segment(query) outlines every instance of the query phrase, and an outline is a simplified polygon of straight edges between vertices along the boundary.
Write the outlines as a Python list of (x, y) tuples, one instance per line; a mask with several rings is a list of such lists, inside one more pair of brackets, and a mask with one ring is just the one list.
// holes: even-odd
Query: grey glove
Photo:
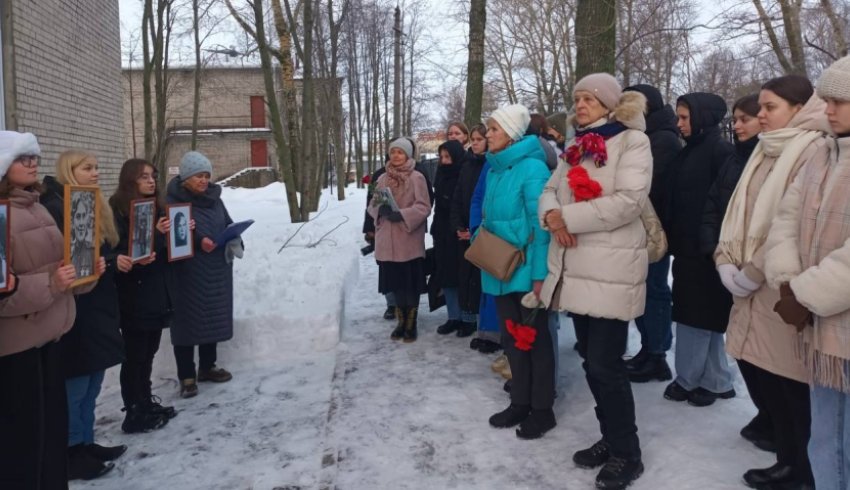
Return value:
[(225, 259), (228, 264), (233, 262), (234, 257), (241, 259), (244, 254), (244, 245), (241, 239), (237, 237), (231, 240), (225, 244)]

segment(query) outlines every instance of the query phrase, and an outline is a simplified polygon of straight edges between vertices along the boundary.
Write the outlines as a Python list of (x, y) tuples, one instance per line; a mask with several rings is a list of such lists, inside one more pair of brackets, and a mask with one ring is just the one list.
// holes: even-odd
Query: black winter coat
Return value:
[[(94, 289), (88, 293), (75, 296), (76, 306), (76, 317), (71, 330), (60, 339), (59, 343), (62, 354), (62, 363), (66, 379), (87, 375), (103, 370), (121, 363), (124, 359), (124, 344), (119, 329), (119, 314), (117, 289), (115, 283), (116, 261), (119, 250), (104, 243), (101, 247), (100, 253), (106, 262), (106, 271), (99, 279)], [(47, 208), (60, 230), (64, 232), (64, 195), (63, 186), (52, 177), (48, 176), (44, 180), (44, 189), (40, 202)]]
[[(468, 231), (470, 227), (470, 216), (471, 200), (485, 162), (485, 155), (475, 155), (470, 149), (467, 153), (462, 166), (452, 202), (451, 219), (452, 228), (456, 231)], [(479, 269), (463, 258), (463, 255), (469, 247), (470, 243), (468, 240), (460, 241), (460, 256), (458, 271), (458, 293), (461, 309), (468, 312), (477, 313), (479, 309), (481, 290), (481, 274)]]
[(726, 103), (718, 96), (711, 94), (695, 93), (680, 97), (679, 101), (690, 108), (692, 135), (686, 139), (687, 145), (679, 154), (673, 163), (670, 174), (670, 191), (666, 208), (665, 224), (670, 252), (674, 257), (673, 268), (673, 320), (689, 326), (719, 332), (725, 332), (733, 299), (721, 282), (711, 255), (703, 252), (699, 244), (699, 236), (708, 194), (723, 167), (734, 155), (734, 146), (722, 138), (718, 125), (726, 113)]
[(458, 270), (459, 264), (462, 259), (460, 242), (451, 220), (452, 205), (465, 154), (462, 144), (456, 141), (448, 141), (439, 146), (439, 150), (446, 150), (451, 157), (452, 165), (439, 165), (436, 173), (434, 185), (434, 214), (430, 230), (433, 240), (436, 267), (431, 280), (440, 288), (458, 287)]
[(232, 221), (221, 198), (222, 188), (218, 185), (211, 183), (203, 195), (190, 194), (182, 185), (179, 176), (171, 180), (167, 187), (167, 202), (172, 203), (192, 203), (192, 216), (195, 222), (194, 236), (195, 254), (192, 258), (173, 263), (176, 278), (175, 313), (171, 328), (172, 345), (185, 346), (208, 344), (229, 340), (233, 335), (233, 267), (225, 260), (225, 246), (217, 247), (210, 253), (204, 252), (200, 245), (203, 237), (214, 240)]
[[(155, 230), (154, 250), (156, 254), (155, 261), (147, 265), (136, 264), (128, 273), (117, 272), (116, 277), (121, 315), (121, 329), (156, 330), (169, 327), (173, 313), (173, 299), (175, 292), (174, 268), (168, 262), (167, 237)], [(113, 209), (120, 238), (119, 250), (129, 250), (129, 216), (122, 211)], [(159, 217), (165, 216), (164, 210), (157, 209)]]
[(722, 223), (730, 200), (748, 160), (759, 140), (757, 136), (743, 142), (735, 142), (735, 155), (721, 170), (708, 195), (702, 223), (700, 230), (700, 249), (703, 254), (713, 255), (718, 245)]

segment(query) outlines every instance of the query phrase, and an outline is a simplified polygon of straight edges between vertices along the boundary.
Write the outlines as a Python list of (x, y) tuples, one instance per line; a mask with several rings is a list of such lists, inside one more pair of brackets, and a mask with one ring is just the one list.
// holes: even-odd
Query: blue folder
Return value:
[(249, 220), (232, 223), (226, 228), (216, 237), (215, 242), (217, 247), (223, 246), (231, 240), (240, 236), (248, 228), (254, 223), (254, 220), (250, 219)]

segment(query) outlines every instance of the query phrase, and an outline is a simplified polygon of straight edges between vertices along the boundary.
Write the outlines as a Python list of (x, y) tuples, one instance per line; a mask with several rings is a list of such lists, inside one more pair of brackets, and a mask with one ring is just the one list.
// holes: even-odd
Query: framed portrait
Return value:
[(190, 228), (190, 222), (192, 218), (191, 211), (191, 204), (187, 203), (173, 204), (167, 206), (167, 216), (171, 224), (168, 240), (168, 258), (169, 262), (190, 258), (194, 256), (193, 243), (193, 234)]
[(10, 205), (8, 200), (0, 200), (0, 292), (6, 292), (10, 290), (10, 280), (11, 272), (9, 267), (10, 247), (10, 226), (9, 215)]
[(100, 191), (97, 186), (64, 185), (64, 264), (74, 264), (77, 278), (70, 286), (74, 287), (97, 280), (96, 265), (100, 256), (99, 244), (100, 240), (100, 201), (97, 197)]
[(148, 199), (139, 199), (131, 201), (130, 210), (129, 249), (128, 253), (134, 263), (147, 258), (151, 257), (154, 251), (154, 233), (156, 218), (156, 208), (155, 199), (152, 198)]

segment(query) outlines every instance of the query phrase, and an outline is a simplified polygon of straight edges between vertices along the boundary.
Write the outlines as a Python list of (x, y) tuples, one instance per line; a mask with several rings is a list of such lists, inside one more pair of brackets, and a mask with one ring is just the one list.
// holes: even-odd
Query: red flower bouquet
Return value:
[(594, 199), (598, 197), (602, 194), (602, 187), (598, 182), (590, 178), (588, 172), (584, 167), (578, 165), (572, 167), (567, 173), (568, 184), (573, 193), (576, 202), (580, 202)]
[(535, 328), (515, 322), (510, 319), (506, 319), (506, 328), (510, 335), (514, 337), (516, 348), (523, 351), (530, 351), (535, 340), (537, 332)]
[(364, 175), (361, 180), (362, 184), (367, 185), (369, 185), (370, 184), (372, 180), (371, 175)]
[(586, 156), (592, 157), (597, 168), (604, 166), (607, 160), (607, 153), (604, 136), (594, 133), (588, 133), (576, 138), (574, 144), (568, 147), (564, 155), (561, 156), (572, 166), (576, 166), (580, 164), (582, 158)]

